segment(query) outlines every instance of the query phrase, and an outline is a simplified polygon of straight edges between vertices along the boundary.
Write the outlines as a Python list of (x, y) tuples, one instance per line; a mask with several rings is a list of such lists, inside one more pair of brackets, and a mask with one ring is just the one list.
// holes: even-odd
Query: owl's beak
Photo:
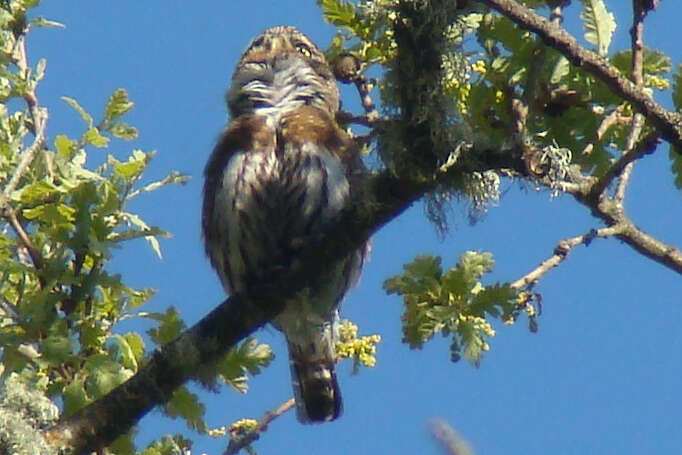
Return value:
[(280, 36), (274, 36), (270, 38), (270, 39), (266, 41), (265, 46), (266, 50), (272, 55), (277, 55), (281, 54), (287, 45), (287, 41), (284, 37)]

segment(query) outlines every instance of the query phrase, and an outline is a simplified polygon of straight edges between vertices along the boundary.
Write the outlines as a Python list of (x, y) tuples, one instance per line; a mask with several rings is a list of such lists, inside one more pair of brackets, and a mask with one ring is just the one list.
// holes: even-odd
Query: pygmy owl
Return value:
[[(206, 165), (202, 225), (207, 253), (227, 292), (248, 294), (264, 283), (276, 283), (279, 272), (294, 263), (307, 240), (316, 236), (339, 212), (355, 191), (362, 166), (359, 158), (350, 151), (348, 136), (335, 123), (335, 114), (339, 107), (339, 92), (331, 70), (322, 53), (307, 37), (294, 28), (281, 26), (269, 29), (253, 40), (239, 61), (226, 97), (231, 121), (220, 137)], [(293, 298), (286, 302), (284, 311), (271, 322), (284, 333), (287, 340), (298, 419), (302, 422), (321, 422), (335, 419), (341, 414), (342, 402), (334, 371), (335, 357), (334, 346), (339, 302), (360, 271), (364, 255), (364, 248), (336, 262), (326, 264), (325, 268), (309, 278), (305, 287)]]

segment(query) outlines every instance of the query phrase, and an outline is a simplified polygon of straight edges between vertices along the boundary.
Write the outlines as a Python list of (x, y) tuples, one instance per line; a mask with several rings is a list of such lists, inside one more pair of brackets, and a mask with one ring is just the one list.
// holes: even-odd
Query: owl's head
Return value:
[(232, 85), (227, 94), (228, 107), (233, 118), (244, 113), (254, 112), (257, 108), (290, 108), (297, 104), (313, 104), (333, 114), (339, 108), (339, 93), (332, 71), (320, 49), (305, 35), (293, 26), (278, 26), (266, 30), (260, 35), (253, 39), (242, 56), (232, 76)]
[(291, 26), (278, 26), (266, 30), (260, 35), (253, 39), (244, 53), (241, 58), (238, 66), (251, 62), (273, 61), (276, 59), (280, 59), (293, 56), (306, 60), (310, 65), (327, 65), (324, 55), (310, 39), (296, 28)]

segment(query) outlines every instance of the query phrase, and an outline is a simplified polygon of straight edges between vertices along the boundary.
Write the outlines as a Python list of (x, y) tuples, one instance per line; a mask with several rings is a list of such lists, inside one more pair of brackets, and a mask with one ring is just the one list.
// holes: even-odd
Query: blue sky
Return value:
[[(427, 432), (427, 421), (441, 416), (469, 440), (479, 455), (513, 454), (678, 453), (682, 445), (681, 333), (676, 324), (682, 317), (682, 281), (678, 275), (642, 257), (615, 240), (596, 240), (588, 247), (577, 247), (561, 267), (545, 277), (540, 286), (544, 309), (538, 334), (529, 333), (523, 320), (513, 327), (501, 326), (479, 370), (464, 362), (450, 364), (446, 341), (437, 338), (421, 351), (412, 351), (400, 342), (401, 300), (383, 293), (380, 284), (419, 253), (442, 254), (444, 264), (451, 267), (465, 250), (492, 251), (497, 263), (490, 281), (514, 281), (550, 255), (558, 240), (582, 234), (602, 225), (568, 196), (551, 199), (547, 191), (537, 192), (530, 186), (506, 181), (503, 199), (476, 226), (469, 226), (464, 205), (454, 206), (452, 233), (440, 240), (418, 204), (374, 237), (372, 257), (357, 288), (348, 295), (341, 313), (359, 324), (362, 332), (382, 334), (377, 366), (352, 377), (344, 366), (339, 375), (345, 403), (345, 415), (335, 423), (301, 427), (291, 413), (277, 420), (256, 445), (260, 453), (359, 453), (440, 453)], [(100, 112), (108, 95), (119, 86), (127, 89), (136, 106), (128, 120), (142, 132), (134, 147), (158, 151), (147, 178), (160, 178), (173, 168), (194, 177), (187, 186), (167, 189), (140, 199), (131, 207), (151, 223), (171, 231), (174, 237), (162, 242), (164, 257), (160, 262), (142, 241), (122, 250), (113, 265), (132, 285), (159, 289), (147, 310), (160, 311), (173, 304), (189, 323), (195, 322), (223, 299), (223, 290), (204, 256), (199, 227), (201, 175), (206, 158), (227, 118), (223, 98), (234, 65), (250, 39), (267, 27), (282, 24), (297, 26), (323, 47), (329, 43), (334, 28), (323, 23), (315, 2), (283, 1), (241, 2), (207, 1), (196, 2), (123, 0), (115, 2), (44, 2), (39, 14), (66, 24), (67, 29), (36, 30), (29, 39), (29, 58), (48, 58), (46, 78), (38, 90), (39, 99), (50, 110), (49, 135), (81, 133), (81, 120), (59, 97), (71, 96), (93, 113)], [(637, 164), (627, 198), (627, 211), (639, 226), (671, 244), (682, 246), (681, 193), (673, 188), (665, 147)], [(277, 356), (272, 366), (251, 382), (251, 392), (242, 397), (226, 387), (220, 394), (204, 394), (211, 426), (226, 425), (241, 417), (259, 417), (291, 396), (284, 341), (274, 329), (260, 331), (259, 338), (272, 344)], [(679, 27), (682, 5), (666, 0), (647, 21), (646, 42), (679, 59)], [(141, 421), (139, 441), (143, 444), (161, 433), (185, 431), (182, 422), (165, 420), (156, 410)], [(629, 1), (608, 1), (620, 19), (614, 47), (628, 46)], [(193, 453), (222, 454), (226, 441), (197, 437)], [(107, 151), (122, 157), (131, 145), (119, 142)], [(345, 106), (357, 106), (350, 92), (344, 93)]]

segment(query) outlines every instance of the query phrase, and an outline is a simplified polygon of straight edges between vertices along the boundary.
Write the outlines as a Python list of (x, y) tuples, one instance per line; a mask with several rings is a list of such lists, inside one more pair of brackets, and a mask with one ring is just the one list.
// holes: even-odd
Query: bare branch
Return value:
[[(643, 6), (639, 0), (633, 0), (633, 25), (630, 31), (631, 37), (632, 65), (631, 78), (636, 85), (640, 89), (644, 87), (643, 73), (644, 51), (644, 44), (643, 40), (644, 26), (643, 22), (647, 11)], [(644, 123), (644, 119), (641, 113), (635, 113), (632, 120), (630, 131), (626, 140), (624, 154), (629, 154), (634, 148), (640, 136)], [(615, 201), (621, 205), (622, 210), (624, 210), (622, 203), (624, 199), (626, 190), (634, 165), (634, 161), (631, 161), (625, 166), (620, 175), (618, 185), (614, 197)]]
[(432, 435), (440, 445), (446, 455), (473, 455), (473, 451), (469, 444), (460, 436), (458, 432), (442, 419), (432, 419), (429, 423), (429, 429)]
[[(609, 129), (616, 124), (621, 120), (624, 105), (620, 105), (603, 118), (596, 132), (596, 141), (600, 141)], [(594, 147), (594, 143), (589, 143), (582, 152), (583, 155), (589, 155)]]
[(377, 120), (380, 116), (373, 101), (370, 93), (374, 85), (369, 80), (364, 74), (360, 74), (355, 83), (356, 88), (360, 97), (363, 108), (365, 110), (367, 118), (371, 121)]
[(258, 422), (256, 426), (245, 435), (232, 439), (223, 455), (233, 455), (238, 453), (242, 449), (249, 445), (258, 439), (263, 432), (267, 430), (269, 424), (275, 419), (291, 409), (295, 406), (295, 399), (292, 398), (283, 403), (277, 408), (275, 410), (266, 412), (263, 418)]
[(510, 284), (510, 288), (521, 289), (534, 284), (543, 276), (553, 268), (556, 267), (566, 259), (573, 248), (582, 244), (589, 245), (592, 240), (596, 238), (604, 238), (613, 236), (619, 233), (619, 228), (615, 227), (609, 227), (596, 230), (592, 230), (586, 234), (559, 241), (550, 257), (544, 261), (537, 267), (522, 277)]
[[(626, 140), (626, 144), (625, 149), (620, 161), (629, 155), (635, 155), (634, 151), (635, 145), (641, 133), (644, 122), (644, 117), (637, 112), (633, 117), (630, 131)], [(617, 188), (613, 199), (622, 206), (622, 202), (624, 199), (626, 189), (635, 163), (634, 159), (630, 159), (620, 173)], [(656, 132), (648, 137), (649, 143), (642, 142), (638, 149), (643, 152), (640, 156), (654, 152), (659, 139)], [(615, 164), (612, 169), (616, 167)]]
[(682, 254), (677, 247), (664, 243), (641, 230), (625, 215), (621, 204), (610, 198), (602, 198), (596, 200), (593, 193), (576, 192), (572, 194), (577, 200), (591, 209), (592, 214), (600, 218), (609, 226), (618, 228), (618, 233), (614, 235), (640, 253), (682, 275)]
[(637, 251), (653, 260), (666, 266), (672, 270), (682, 274), (682, 252), (676, 247), (664, 243), (638, 228), (635, 224), (628, 220), (627, 222), (623, 223), (622, 230), (616, 237), (623, 241)]
[(633, 149), (624, 153), (607, 171), (592, 188), (591, 192), (597, 197), (601, 195), (605, 191), (615, 178), (621, 176), (622, 183), (622, 176), (626, 168), (632, 163), (643, 156), (654, 152), (659, 142), (659, 138), (657, 132), (652, 132), (640, 141), (640, 143)]

